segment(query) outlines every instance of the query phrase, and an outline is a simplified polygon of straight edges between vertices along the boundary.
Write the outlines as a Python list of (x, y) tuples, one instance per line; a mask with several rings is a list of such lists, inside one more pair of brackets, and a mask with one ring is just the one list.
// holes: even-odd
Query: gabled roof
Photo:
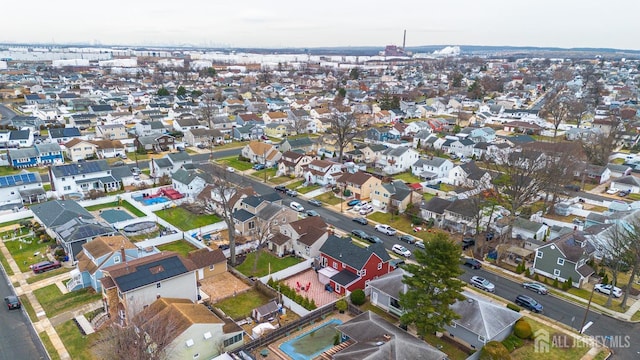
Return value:
[(437, 197), (432, 197), (429, 201), (425, 202), (421, 205), (421, 208), (434, 213), (442, 215), (445, 211), (452, 203), (452, 201), (443, 198)]
[(471, 203), (471, 199), (457, 199), (452, 202), (446, 209), (448, 211), (452, 213), (461, 215), (468, 218), (473, 218), (478, 215), (475, 213), (474, 207)]
[(227, 260), (224, 254), (221, 249), (217, 249), (211, 250), (209, 247), (201, 249), (192, 251), (188, 253), (187, 257), (195, 264), (197, 268), (204, 268), (213, 265), (225, 262)]
[(121, 292), (126, 292), (151, 284), (172, 278), (198, 269), (193, 262), (173, 252), (164, 252), (152, 255), (118, 264), (104, 269)]
[(371, 311), (367, 311), (336, 327), (341, 332), (356, 342), (333, 355), (334, 360), (350, 360), (354, 359), (373, 360), (442, 360), (447, 359), (447, 355), (421, 340), (416, 338), (409, 333), (395, 326)]
[(254, 217), (255, 215), (248, 211), (244, 209), (238, 209), (240, 210), (236, 210), (233, 214), (234, 219), (236, 219), (239, 221), (244, 222)]
[(627, 175), (616, 179), (613, 179), (612, 182), (628, 185), (640, 187), (640, 179), (635, 176), (631, 175)]
[(192, 160), (190, 155), (185, 151), (180, 151), (182, 152), (175, 152), (167, 154), (166, 156), (172, 163), (181, 162), (185, 162), (190, 161)]
[(470, 162), (460, 165), (459, 165), (462, 169), (467, 174), (467, 178), (473, 180), (480, 180), (487, 172), (484, 170), (478, 167), (474, 160)]
[(468, 299), (458, 301), (449, 307), (460, 316), (460, 319), (454, 320), (455, 326), (460, 326), (488, 340), (492, 339), (501, 333), (504, 329), (512, 326), (522, 315), (507, 308), (484, 300), (480, 297), (468, 291), (464, 291), (463, 294)]
[(341, 238), (331, 234), (320, 249), (320, 252), (335, 259), (343, 262), (356, 269), (362, 269), (369, 259), (375, 254), (383, 261), (388, 261), (391, 259), (382, 244), (373, 244), (365, 248), (362, 248), (354, 244), (347, 239)]
[(413, 166), (415, 167), (432, 166), (436, 168), (438, 168), (450, 160), (444, 158), (429, 156), (431, 157), (423, 158), (419, 159)]
[(86, 210), (75, 201), (71, 200), (55, 200), (33, 205), (30, 208), (36, 217), (47, 227), (53, 227), (62, 225), (75, 218), (83, 218), (92, 219), (95, 217)]
[(90, 161), (79, 163), (75, 163), (55, 166), (51, 168), (52, 173), (57, 177), (71, 176), (101, 172), (108, 171), (110, 168), (106, 160), (97, 160), (95, 161)]
[(94, 238), (101, 235), (110, 235), (116, 232), (114, 228), (107, 224), (94, 219), (78, 218), (74, 218), (65, 223), (54, 228), (54, 230), (59, 236), (63, 242), (70, 243), (81, 240)]
[(391, 194), (391, 198), (395, 200), (403, 200), (411, 194), (412, 190), (401, 180), (395, 180), (390, 183), (384, 184), (383, 183), (383, 187)]
[(53, 128), (49, 129), (49, 134), (52, 139), (68, 137), (77, 137), (81, 136), (81, 133), (79, 129), (74, 127), (70, 127), (72, 128)]
[(121, 235), (117, 235), (113, 236), (101, 236), (97, 237), (91, 241), (86, 243), (81, 246), (96, 259), (113, 252), (119, 251), (122, 249), (137, 249), (137, 247), (127, 238)]
[(341, 176), (340, 175), (339, 182), (344, 183), (348, 183), (357, 185), (361, 185), (365, 184), (368, 180), (372, 178), (373, 176), (367, 173), (360, 171), (357, 172), (352, 174), (350, 173), (346, 173)]

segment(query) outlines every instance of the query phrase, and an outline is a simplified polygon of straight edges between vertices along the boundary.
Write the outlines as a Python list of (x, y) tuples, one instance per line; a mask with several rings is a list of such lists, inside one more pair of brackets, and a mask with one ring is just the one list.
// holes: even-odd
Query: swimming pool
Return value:
[(279, 348), (294, 360), (311, 360), (334, 346), (334, 340), (337, 333), (336, 326), (342, 324), (342, 321), (338, 319), (333, 319), (295, 338), (281, 344)]
[(162, 196), (158, 197), (144, 199), (143, 197), (136, 197), (133, 199), (142, 203), (147, 206), (170, 201), (171, 200), (166, 197)]
[(103, 210), (100, 214), (101, 217), (106, 221), (111, 224), (122, 221), (132, 219), (134, 218), (125, 211), (116, 209), (106, 209), (108, 210)]

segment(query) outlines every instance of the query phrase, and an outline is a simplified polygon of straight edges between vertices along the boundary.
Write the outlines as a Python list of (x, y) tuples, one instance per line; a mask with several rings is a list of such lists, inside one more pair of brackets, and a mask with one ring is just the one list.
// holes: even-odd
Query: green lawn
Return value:
[(96, 300), (101, 300), (101, 294), (96, 294), (92, 288), (83, 289), (66, 294), (62, 294), (59, 288), (54, 284), (32, 291), (45, 311), (48, 317), (52, 317), (58, 314), (78, 307)]
[[(591, 293), (591, 291), (584, 289), (572, 288), (567, 291), (568, 293), (578, 296), (586, 300), (589, 300)], [(608, 297), (609, 296), (601, 294), (597, 292), (594, 292), (592, 302), (605, 307)], [(623, 299), (616, 299), (615, 296), (612, 300), (612, 306), (606, 309), (618, 312), (624, 312), (627, 310), (620, 307), (621, 301)]]
[[(550, 346), (550, 351), (544, 354), (542, 358), (558, 360), (568, 360), (581, 359), (591, 348), (584, 346), (580, 346), (565, 348)], [(511, 353), (511, 358), (521, 360), (536, 360), (541, 358), (541, 353), (536, 352), (533, 341), (525, 341), (525, 346), (515, 350)], [(551, 335), (561, 332), (555, 329), (538, 322), (531, 318), (524, 317), (531, 326), (534, 334), (537, 330), (544, 329)], [(562, 333), (562, 335), (569, 336), (569, 334)], [(549, 344), (554, 344), (551, 340)], [(564, 343), (562, 340), (560, 343)]]
[(12, 225), (19, 224), (24, 221), (27, 220), (31, 221), (34, 218), (30, 217), (29, 218), (21, 219), (16, 220), (2, 223), (0, 223), (0, 228), (1, 228)]
[(219, 158), (218, 162), (222, 163), (226, 166), (229, 166), (234, 168), (240, 171), (243, 171), (251, 169), (253, 165), (252, 163), (243, 161), (240, 161), (237, 156), (233, 156), (235, 157), (231, 157), (220, 159)]
[(19, 298), (23, 308), (25, 309), (28, 315), (32, 322), (34, 322), (38, 321), (35, 311), (27, 296), (27, 295), (24, 294), (19, 296)]
[(92, 344), (98, 335), (95, 333), (85, 337), (80, 331), (78, 327), (73, 320), (70, 320), (54, 328), (60, 337), (65, 347), (69, 353), (71, 359), (76, 360), (92, 360), (96, 359), (93, 355), (91, 351)]
[[(46, 244), (53, 244), (53, 242), (39, 244), (34, 238), (22, 238), (32, 242), (29, 244), (17, 240), (5, 242), (5, 245), (11, 254), (16, 263), (22, 272), (29, 272), (30, 270), (29, 266), (47, 259), (41, 256), (46, 253), (48, 245)], [(39, 255), (33, 255), (39, 251)]]
[(248, 277), (252, 276), (261, 277), (269, 274), (269, 267), (272, 273), (274, 273), (299, 263), (301, 260), (291, 257), (278, 258), (265, 251), (260, 251), (257, 265), (254, 272), (254, 260), (258, 252), (253, 252), (248, 254), (244, 262), (235, 268)]
[(215, 303), (214, 306), (222, 310), (226, 314), (232, 318), (238, 320), (245, 318), (251, 315), (252, 310), (269, 302), (269, 298), (267, 296), (253, 289), (243, 293), (219, 302)]
[(160, 230), (156, 230), (152, 232), (139, 235), (131, 236), (127, 236), (129, 240), (133, 243), (155, 238), (159, 236), (160, 232)]
[(52, 270), (32, 276), (26, 279), (27, 284), (32, 284), (41, 280), (48, 278), (65, 273), (70, 271), (71, 270), (66, 268), (62, 267), (61, 268)]
[(96, 211), (109, 208), (113, 208), (122, 207), (127, 210), (135, 216), (138, 217), (143, 217), (147, 215), (141, 211), (134, 206), (126, 200), (120, 200), (120, 203), (117, 201), (101, 204), (91, 206), (84, 208), (88, 211)]
[(50, 183), (45, 183), (44, 185), (43, 183), (43, 188), (45, 192), (47, 191), (51, 191), (52, 186), (51, 185)]
[(364, 304), (359, 307), (362, 311), (370, 311), (375, 313), (385, 319), (391, 324), (394, 324), (399, 323), (399, 319), (393, 315), (376, 306), (372, 305), (370, 301), (367, 300)]
[(469, 357), (469, 353), (465, 352), (458, 346), (449, 341), (442, 338), (438, 338), (435, 334), (427, 334), (424, 338), (427, 343), (437, 348), (443, 352), (448, 355), (448, 359), (453, 360), (463, 360)]
[(154, 212), (156, 215), (177, 227), (181, 230), (184, 231), (195, 229), (222, 221), (215, 215), (197, 215), (181, 207), (175, 207)]
[(312, 184), (312, 185), (304, 187), (297, 189), (298, 192), (302, 194), (306, 194), (310, 192), (321, 188), (321, 186), (316, 184)]
[(4, 256), (4, 254), (0, 252), (0, 262), (8, 276), (13, 275), (15, 274), (9, 265), (9, 264), (7, 260)]
[(376, 222), (387, 224), (391, 226), (400, 231), (410, 234), (423, 240), (428, 241), (431, 237), (433, 233), (425, 231), (414, 233), (411, 220), (406, 216), (402, 214), (393, 216), (389, 213), (375, 212), (367, 216), (367, 218)]
[(343, 200), (340, 198), (335, 196), (334, 192), (329, 191), (329, 192), (324, 193), (315, 197), (314, 199), (318, 200), (324, 203), (331, 205), (338, 205)]
[(276, 174), (277, 170), (278, 169), (272, 168), (265, 168), (267, 169), (258, 170), (253, 172), (252, 175), (264, 181), (265, 177), (265, 172), (266, 174), (266, 178), (269, 179), (274, 178)]
[(246, 143), (244, 142), (232, 141), (234, 142), (223, 144), (225, 145), (216, 145), (214, 148), (214, 154), (216, 150), (222, 150), (235, 148), (242, 147), (246, 145)]
[(289, 189), (295, 189), (301, 186), (306, 181), (302, 180), (300, 180), (291, 183), (285, 186)]
[(398, 174), (393, 176), (394, 179), (402, 180), (406, 183), (417, 183), (421, 182), (420, 178), (416, 177), (416, 176), (409, 172), (405, 172), (405, 173)]
[(640, 311), (638, 311), (632, 316), (631, 321), (638, 322), (636, 321), (640, 321)]
[(193, 245), (184, 240), (179, 240), (173, 242), (157, 246), (158, 250), (163, 251), (169, 251), (176, 252), (186, 257), (190, 251), (198, 249)]
[(20, 169), (15, 169), (9, 166), (1, 166), (0, 169), (0, 176), (11, 175), (19, 173), (22, 170)]
[(423, 193), (423, 199), (426, 201), (428, 201), (434, 197), (436, 196), (433, 194), (427, 193)]
[(45, 348), (48, 353), (51, 360), (60, 360), (60, 357), (58, 353), (52, 343), (48, 335), (44, 330), (43, 332), (42, 332), (38, 334)]
[(289, 177), (284, 176), (281, 176), (277, 177), (272, 177), (268, 179), (269, 182), (277, 185), (280, 184), (284, 183), (291, 180)]
[(136, 158), (138, 160), (149, 160), (149, 154), (141, 154), (133, 152), (129, 152), (127, 153), (126, 154), (128, 159), (134, 160), (135, 162)]

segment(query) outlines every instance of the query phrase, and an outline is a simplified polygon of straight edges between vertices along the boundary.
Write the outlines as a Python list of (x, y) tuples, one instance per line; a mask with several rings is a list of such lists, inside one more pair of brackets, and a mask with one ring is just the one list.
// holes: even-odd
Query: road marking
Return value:
[(583, 334), (584, 334), (584, 333), (587, 329), (593, 325), (593, 322), (591, 321), (589, 321), (582, 329), (580, 333)]

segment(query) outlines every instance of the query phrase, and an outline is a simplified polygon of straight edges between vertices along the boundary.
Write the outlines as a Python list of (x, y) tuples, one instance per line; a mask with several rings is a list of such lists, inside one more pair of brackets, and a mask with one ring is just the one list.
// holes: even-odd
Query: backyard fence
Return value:
[(26, 210), (22, 211), (14, 212), (9, 212), (5, 214), (0, 215), (0, 223), (10, 222), (12, 221), (29, 218), (34, 216), (33, 212), (30, 210)]
[(275, 281), (279, 281), (299, 273), (310, 268), (313, 262), (313, 259), (307, 259), (307, 260), (274, 273), (264, 276), (259, 279), (262, 283), (267, 283), (270, 277)]
[(295, 331), (299, 331), (307, 325), (314, 325), (316, 320), (320, 318), (324, 319), (325, 317), (333, 312), (335, 308), (333, 303), (331, 303), (315, 310), (297, 320), (282, 326), (262, 336), (243, 345), (234, 351), (235, 355), (240, 356), (240, 351), (251, 352), (256, 349), (269, 344), (284, 336), (288, 336)]
[(154, 246), (158, 246), (180, 240), (182, 239), (182, 233), (178, 232), (178, 233), (171, 234), (142, 241), (136, 243), (136, 246), (143, 248)]

